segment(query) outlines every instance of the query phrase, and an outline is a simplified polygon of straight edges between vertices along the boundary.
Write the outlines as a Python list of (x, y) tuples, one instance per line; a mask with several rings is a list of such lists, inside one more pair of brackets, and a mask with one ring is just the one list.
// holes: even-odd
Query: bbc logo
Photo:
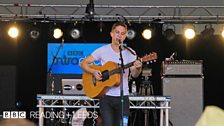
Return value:
[(7, 119), (11, 118), (15, 119), (22, 118), (20, 119), (25, 118), (26, 118), (26, 112), (24, 111), (3, 111), (3, 118)]

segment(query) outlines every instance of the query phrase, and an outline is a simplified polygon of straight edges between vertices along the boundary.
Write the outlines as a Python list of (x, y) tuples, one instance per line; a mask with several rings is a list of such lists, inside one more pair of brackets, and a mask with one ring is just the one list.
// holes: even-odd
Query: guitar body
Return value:
[[(104, 95), (111, 87), (120, 85), (120, 69), (121, 69), (118, 65), (118, 64), (111, 61), (110, 61), (101, 66), (92, 65), (90, 66), (92, 69), (99, 70), (102, 74), (102, 76), (103, 80), (98, 81), (93, 75), (87, 72), (84, 72), (82, 76), (83, 84), (83, 88), (86, 95), (87, 96), (91, 98), (99, 97)], [(152, 53), (152, 54), (147, 55), (140, 59), (141, 62), (144, 62), (157, 59), (157, 55), (156, 53)], [(125, 65), (124, 64), (124, 69), (126, 69), (132, 66), (135, 61), (132, 62)]]
[[(114, 74), (108, 77), (110, 78), (104, 81), (100, 81), (96, 80), (94, 76), (91, 74), (87, 72), (84, 72), (82, 76), (83, 82), (83, 88), (86, 95), (87, 96), (91, 98), (99, 97), (105, 95), (105, 94), (111, 87), (115, 86), (119, 86), (120, 82), (120, 74), (118, 73)], [(102, 71), (101, 72), (106, 70), (110, 71), (118, 68), (118, 64), (110, 61), (108, 62), (102, 66), (91, 65), (90, 67), (96, 70)]]

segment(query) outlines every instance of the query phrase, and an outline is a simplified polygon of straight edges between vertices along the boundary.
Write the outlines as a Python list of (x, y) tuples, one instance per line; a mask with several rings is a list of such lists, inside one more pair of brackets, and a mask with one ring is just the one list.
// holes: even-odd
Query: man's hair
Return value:
[(113, 24), (111, 31), (112, 31), (118, 26), (123, 26), (127, 31), (127, 25), (123, 22), (117, 22)]

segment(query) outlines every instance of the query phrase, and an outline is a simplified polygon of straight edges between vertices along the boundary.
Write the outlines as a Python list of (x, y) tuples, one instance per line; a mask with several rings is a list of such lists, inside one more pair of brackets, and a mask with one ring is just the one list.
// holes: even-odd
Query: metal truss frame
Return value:
[[(37, 106), (39, 109), (39, 113), (43, 113), (44, 112), (44, 108), (99, 108), (99, 99), (93, 99), (89, 98), (86, 96), (75, 96), (57, 95), (37, 95), (38, 104)], [(167, 110), (171, 109), (170, 103), (171, 99), (170, 97), (160, 96), (129, 96), (130, 102), (130, 108), (133, 109), (160, 109), (160, 126), (163, 126), (163, 122), (165, 118), (165, 123), (165, 125), (168, 126), (169, 117), (168, 113), (169, 111)], [(39, 119), (39, 126), (43, 126), (44, 122), (42, 121), (44, 121), (43, 117), (40, 116)], [(164, 116), (164, 111), (165, 113), (165, 117)]]
[[(94, 5), (95, 12), (91, 20), (96, 21), (115, 21), (121, 19), (121, 17), (126, 19), (131, 22), (148, 22), (153, 21), (156, 19), (160, 19), (165, 22), (172, 23), (194, 22), (195, 23), (224, 23), (224, 6), (131, 6), (109, 5)], [(37, 21), (41, 20), (42, 21), (73, 21), (77, 21), (89, 20), (89, 15), (85, 13), (86, 5), (54, 5), (20, 4), (0, 4), (0, 19), (8, 21), (9, 20), (20, 20), (25, 21), (29, 20), (33, 21), (33, 20)]]
[[(56, 95), (38, 95), (37, 98), (37, 100), (41, 100), (41, 104), (37, 105), (37, 107), (42, 107), (51, 108), (49, 107), (60, 108), (64, 107), (71, 108), (99, 108), (99, 99), (91, 99), (86, 96), (74, 96)], [(129, 97), (130, 101), (130, 108), (137, 109), (168, 109), (172, 108), (168, 106), (164, 107), (157, 104), (157, 102), (170, 102), (171, 100), (171, 98), (170, 97), (158, 96), (131, 96)], [(150, 103), (150, 107), (149, 105)]]

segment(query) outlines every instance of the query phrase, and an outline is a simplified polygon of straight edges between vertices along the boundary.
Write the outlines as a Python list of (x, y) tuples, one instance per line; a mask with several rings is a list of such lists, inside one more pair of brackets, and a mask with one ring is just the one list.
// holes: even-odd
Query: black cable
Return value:
[(122, 18), (123, 19), (119, 21), (126, 23), (127, 25), (128, 23), (127, 17), (126, 19), (123, 15), (119, 14), (116, 14), (116, 16), (118, 16)]
[(173, 126), (173, 124), (169, 119), (169, 124), (172, 126)]

